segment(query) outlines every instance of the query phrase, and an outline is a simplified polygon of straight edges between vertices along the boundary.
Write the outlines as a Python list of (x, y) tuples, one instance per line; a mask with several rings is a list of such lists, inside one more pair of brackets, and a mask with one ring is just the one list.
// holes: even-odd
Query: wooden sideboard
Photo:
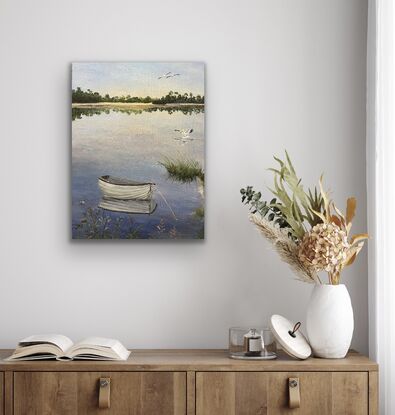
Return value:
[(6, 362), (2, 360), (12, 352), (3, 349), (0, 353), (0, 415), (77, 415), (94, 414), (111, 415), (245, 415), (282, 414), (325, 415), (329, 414), (344, 415), (378, 415), (378, 365), (356, 352), (350, 352), (345, 359), (334, 360), (310, 358), (304, 361), (298, 361), (281, 354), (277, 360), (256, 362), (229, 359), (225, 350), (157, 350), (133, 351), (127, 362), (100, 362), (84, 361), (62, 362), (45, 361), (37, 362)]

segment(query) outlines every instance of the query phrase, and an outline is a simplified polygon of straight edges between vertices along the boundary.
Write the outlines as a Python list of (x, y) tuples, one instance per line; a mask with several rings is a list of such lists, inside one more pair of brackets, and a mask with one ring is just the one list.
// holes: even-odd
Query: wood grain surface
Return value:
[(369, 415), (378, 415), (379, 411), (379, 397), (378, 393), (379, 389), (379, 385), (378, 372), (369, 372)]
[(226, 350), (142, 350), (133, 351), (127, 361), (115, 362), (79, 361), (60, 362), (54, 361), (38, 361), (10, 362), (1, 360), (12, 354), (12, 350), (0, 350), (0, 371), (34, 371), (38, 370), (53, 371), (197, 371), (201, 370), (206, 371), (289, 371), (378, 371), (378, 365), (364, 356), (356, 352), (350, 352), (345, 359), (333, 359), (311, 358), (301, 361), (292, 358), (279, 351), (279, 358), (275, 360), (259, 361), (246, 361), (230, 359)]
[[(196, 377), (196, 415), (261, 415), (265, 414), (280, 415), (286, 414), (321, 415), (368, 415), (368, 372), (362, 372), (314, 372), (273, 372), (269, 373), (235, 372), (197, 372)], [(300, 408), (289, 409), (288, 378), (298, 378), (300, 387)]]
[[(11, 354), (11, 350), (0, 350), (0, 415), (80, 415), (85, 414), (124, 415), (262, 415), (266, 414), (279, 415), (285, 414), (316, 415), (378, 415), (378, 365), (356, 352), (350, 352), (345, 359), (324, 359), (312, 358), (302, 361), (293, 359), (280, 352), (277, 360), (267, 361), (243, 361), (230, 359), (226, 350), (148, 350), (134, 351), (126, 362), (73, 361), (69, 362), (43, 361), (10, 362), (2, 360)], [(100, 377), (111, 378), (110, 409), (98, 409), (99, 381)], [(298, 378), (300, 393), (300, 408), (289, 409), (289, 378)]]
[(0, 415), (3, 415), (4, 413), (4, 404), (5, 406), (4, 399), (4, 373), (0, 372)]
[[(117, 414), (150, 415), (186, 415), (186, 372), (135, 372), (131, 373), (93, 372), (16, 372), (14, 376), (14, 415), (69, 415), (100, 414), (104, 415)], [(111, 378), (111, 405), (109, 409), (99, 409), (98, 403), (99, 385), (100, 377)]]

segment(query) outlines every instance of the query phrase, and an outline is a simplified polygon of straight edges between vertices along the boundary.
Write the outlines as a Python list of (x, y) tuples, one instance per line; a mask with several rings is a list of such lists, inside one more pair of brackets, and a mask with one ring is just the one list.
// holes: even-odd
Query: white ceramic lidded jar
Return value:
[(350, 297), (347, 289), (344, 284), (335, 285), (315, 284), (308, 307), (307, 314), (306, 327), (308, 339), (315, 356), (326, 358), (344, 358), (349, 350), (353, 334), (354, 326), (354, 322), (353, 311)]

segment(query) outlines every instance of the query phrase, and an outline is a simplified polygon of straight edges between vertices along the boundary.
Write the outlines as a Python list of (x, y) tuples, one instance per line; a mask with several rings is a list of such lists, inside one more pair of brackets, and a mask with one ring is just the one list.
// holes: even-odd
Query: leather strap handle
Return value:
[(110, 394), (111, 378), (106, 378), (102, 377), (99, 381), (99, 400), (98, 404), (100, 409), (105, 409), (110, 408)]
[(300, 397), (299, 378), (289, 378), (288, 382), (289, 392), (289, 408), (293, 409), (294, 408), (299, 408), (300, 406)]

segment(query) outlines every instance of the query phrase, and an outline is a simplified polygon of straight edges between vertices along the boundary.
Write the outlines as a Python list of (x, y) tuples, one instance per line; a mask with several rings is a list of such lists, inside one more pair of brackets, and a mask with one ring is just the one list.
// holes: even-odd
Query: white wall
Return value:
[[(3, 145), (0, 158), (2, 172), (1, 239), (0, 347), (12, 347), (19, 338), (35, 332), (62, 332), (76, 339), (89, 334), (118, 337), (132, 348), (225, 347), (228, 326), (264, 324), (272, 313), (280, 313), (295, 320), (303, 320), (311, 287), (297, 282), (248, 221), (246, 209), (240, 204), (239, 187), (251, 183), (263, 189), (270, 184), (270, 174), (264, 170), (272, 164), (271, 156), (288, 149), (300, 174), (308, 185), (314, 184), (323, 170), (340, 208), (344, 206), (345, 198), (352, 193), (359, 199), (359, 210), (354, 230), (361, 232), (366, 230), (365, 156), (365, 65), (367, 0), (220, 0), (180, 1), (93, 0), (39, 1), (2, 0), (0, 8), (1, 66), (0, 133)], [(207, 175), (206, 242), (104, 241), (78, 243), (70, 241), (70, 62), (81, 60), (197, 60), (206, 62), (207, 86)], [(368, 347), (366, 254), (362, 254), (355, 265), (343, 274), (353, 300), (356, 324), (353, 346), (366, 353)]]

